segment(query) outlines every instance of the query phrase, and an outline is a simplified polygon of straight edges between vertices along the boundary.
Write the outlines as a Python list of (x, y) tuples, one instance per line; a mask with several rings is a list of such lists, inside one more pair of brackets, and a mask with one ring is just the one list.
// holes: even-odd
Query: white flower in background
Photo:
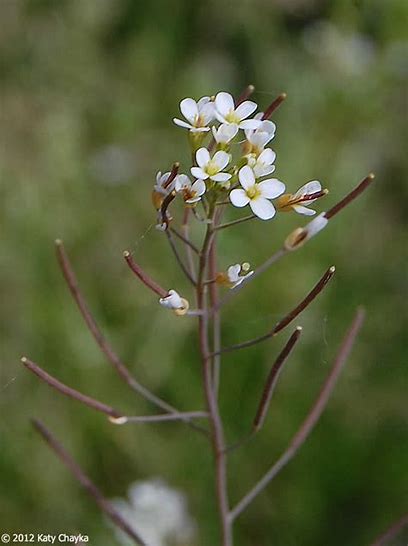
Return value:
[(304, 185), (294, 194), (286, 194), (281, 196), (277, 202), (277, 206), (279, 210), (285, 212), (293, 210), (300, 214), (310, 216), (314, 215), (316, 211), (307, 207), (318, 198), (328, 193), (327, 190), (323, 190), (319, 181), (313, 180)]
[(209, 152), (206, 148), (202, 147), (196, 153), (196, 161), (199, 167), (191, 167), (191, 174), (198, 179), (205, 180), (208, 178), (216, 182), (225, 182), (229, 180), (232, 175), (221, 171), (227, 166), (231, 159), (229, 154), (223, 151), (219, 151), (214, 154), (212, 159)]
[(256, 177), (260, 177), (265, 176), (274, 172), (275, 168), (274, 162), (276, 158), (276, 154), (271, 148), (267, 148), (261, 152), (259, 156), (256, 156), (256, 154), (248, 154), (247, 159), (248, 164), (252, 169)]
[(185, 98), (180, 103), (180, 111), (188, 122), (173, 117), (173, 122), (178, 126), (189, 129), (192, 132), (206, 132), (210, 130), (208, 126), (210, 122), (214, 119), (214, 104), (208, 96), (202, 98), (197, 102), (191, 98)]
[(174, 179), (167, 187), (166, 184), (167, 180), (171, 173), (170, 172), (166, 172), (162, 174), (160, 170), (156, 176), (156, 183), (154, 186), (154, 190), (157, 192), (165, 195), (171, 192), (174, 188)]
[[(162, 480), (156, 479), (150, 481), (136, 482), (129, 487), (128, 494), (128, 500), (122, 499), (116, 499), (112, 501), (115, 507), (126, 521), (141, 537), (149, 546), (173, 546), (191, 544), (195, 533), (195, 525), (188, 511), (185, 496), (180, 492), (169, 487)], [(122, 531), (115, 529), (121, 543), (126, 546), (135, 544)]]
[(228, 144), (236, 135), (239, 129), (237, 125), (233, 124), (226, 124), (222, 123), (217, 130), (213, 125), (212, 129), (214, 140), (219, 144)]
[(199, 201), (206, 190), (206, 186), (203, 180), (199, 179), (192, 183), (188, 176), (184, 174), (179, 174), (175, 179), (175, 191), (182, 194), (184, 201), (189, 204), (193, 204)]
[(269, 199), (273, 199), (279, 196), (285, 191), (285, 184), (277, 179), (268, 179), (258, 183), (256, 180), (253, 170), (248, 166), (243, 166), (239, 172), (239, 179), (242, 189), (233, 189), (230, 194), (230, 199), (233, 205), (237, 207), (243, 207), (249, 204), (253, 213), (261, 219), (265, 220), (273, 218), (276, 212), (275, 208)]
[(174, 289), (170, 289), (167, 296), (159, 299), (159, 303), (164, 307), (172, 310), (178, 315), (183, 315), (188, 311), (189, 305), (188, 301), (180, 296)]
[(218, 120), (219, 121), (224, 124), (233, 124), (242, 129), (255, 129), (260, 125), (261, 121), (256, 119), (246, 120), (257, 108), (257, 104), (251, 101), (244, 101), (236, 107), (232, 95), (225, 92), (221, 92), (216, 95), (215, 102), (215, 115)]
[[(251, 146), (251, 151), (257, 154), (261, 153), (265, 146), (267, 144), (273, 139), (276, 131), (276, 125), (272, 122), (268, 120), (260, 121), (259, 126), (255, 130), (251, 129), (245, 131), (245, 135), (247, 140)], [(254, 117), (257, 118), (258, 116), (262, 117), (262, 113), (261, 113)]]
[(286, 239), (284, 245), (287, 250), (295, 250), (300, 247), (327, 226), (328, 220), (326, 217), (326, 212), (323, 212), (315, 218), (304, 227), (295, 229)]

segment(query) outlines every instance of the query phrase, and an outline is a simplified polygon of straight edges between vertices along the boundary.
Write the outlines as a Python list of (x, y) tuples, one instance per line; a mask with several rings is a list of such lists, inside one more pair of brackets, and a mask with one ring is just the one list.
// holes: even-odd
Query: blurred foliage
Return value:
[[(174, 160), (189, 161), (184, 131), (171, 124), (181, 98), (225, 90), (237, 94), (250, 82), (256, 86), (255, 100), (264, 107), (283, 90), (289, 97), (274, 117), (279, 129), (273, 145), (278, 155), (277, 174), (291, 190), (316, 177), (331, 189), (325, 205), (334, 202), (371, 170), (378, 174), (373, 188), (343, 213), (310, 245), (285, 259), (233, 301), (226, 313), (224, 327), (225, 344), (263, 332), (306, 292), (328, 265), (335, 263), (339, 272), (330, 287), (301, 318), (305, 337), (282, 378), (265, 428), (256, 441), (231, 457), (231, 497), (235, 502), (279, 455), (313, 401), (356, 305), (367, 307), (368, 320), (323, 419), (297, 457), (236, 523), (236, 545), (362, 546), (407, 509), (408, 480), (407, 327), (407, 150), (408, 3), (404, 0), (261, 0), (192, 2), (188, 0), (0, 0), (0, 191), (1, 253), (0, 512), (1, 530), (88, 533), (93, 544), (115, 544), (115, 540), (97, 509), (30, 427), (29, 418), (38, 416), (56, 433), (108, 496), (123, 496), (131, 481), (158, 476), (185, 492), (200, 529), (200, 546), (218, 544), (210, 458), (201, 438), (178, 424), (113, 427), (104, 418), (56, 394), (20, 366), (22, 352), (72, 386), (132, 413), (150, 413), (153, 408), (127, 390), (96, 348), (68, 294), (53, 255), (53, 239), (63, 237), (92, 310), (111, 341), (139, 379), (180, 408), (199, 409), (202, 399), (193, 320), (174, 320), (128, 272), (120, 254), (128, 247), (159, 282), (185, 290), (161, 234), (154, 229), (155, 216), (150, 204), (150, 189), (157, 170), (166, 170)], [(223, 365), (222, 408), (231, 442), (247, 432), (269, 364), (284, 342), (284, 335), (275, 341), (225, 357)], [(270, 223), (245, 224), (221, 236), (223, 266), (245, 259), (256, 265), (277, 248), (287, 233), (301, 222), (301, 218), (283, 214)], [(394, 542), (394, 546), (407, 544), (407, 532)]]

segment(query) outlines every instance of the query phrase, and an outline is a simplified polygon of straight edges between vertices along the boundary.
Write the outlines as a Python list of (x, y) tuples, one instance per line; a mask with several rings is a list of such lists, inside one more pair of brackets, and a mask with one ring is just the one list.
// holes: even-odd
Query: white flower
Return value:
[[(280, 197), (277, 203), (278, 209), (285, 212), (292, 210), (300, 214), (310, 216), (314, 215), (316, 211), (307, 207), (308, 205), (314, 202), (317, 198), (326, 194), (328, 190), (323, 190), (319, 181), (313, 180), (304, 185), (294, 194), (286, 194)], [(312, 196), (317, 195), (316, 198)]]
[(206, 186), (203, 180), (199, 179), (192, 183), (188, 176), (184, 174), (179, 174), (175, 179), (175, 189), (177, 193), (182, 193), (184, 201), (189, 204), (195, 203), (199, 201), (206, 190)]
[(268, 179), (261, 182), (257, 183), (253, 170), (248, 166), (243, 166), (239, 172), (239, 180), (243, 189), (233, 189), (230, 194), (230, 199), (233, 205), (237, 207), (243, 207), (249, 204), (253, 213), (261, 219), (265, 220), (273, 218), (276, 212), (275, 208), (269, 200), (278, 197), (285, 191), (285, 184), (277, 179)]
[(237, 134), (239, 129), (237, 125), (233, 124), (227, 124), (223, 123), (216, 129), (213, 125), (212, 130), (215, 141), (220, 144), (226, 144), (230, 142)]
[[(136, 482), (128, 489), (128, 499), (114, 499), (112, 503), (126, 521), (143, 539), (150, 546), (184, 545), (191, 542), (195, 533), (195, 525), (188, 512), (185, 496), (180, 492), (167, 486), (162, 480), (156, 479), (149, 481)], [(126, 546), (135, 544), (122, 531), (116, 530), (118, 539)]]
[(300, 247), (327, 226), (328, 220), (326, 217), (326, 212), (323, 212), (315, 218), (304, 227), (295, 229), (286, 239), (284, 245), (287, 250), (295, 250)]
[(261, 124), (260, 120), (253, 119), (249, 120), (246, 119), (257, 109), (256, 103), (249, 101), (244, 101), (236, 107), (232, 96), (229, 93), (221, 92), (216, 95), (215, 102), (215, 115), (218, 120), (219, 121), (224, 124), (233, 124), (242, 129), (255, 129)]
[[(266, 144), (270, 142), (273, 138), (275, 134), (276, 130), (276, 125), (272, 122), (268, 120), (260, 121), (259, 125), (254, 131), (253, 129), (245, 130), (245, 136), (248, 141), (252, 146), (254, 150), (252, 151), (259, 153), (263, 150)], [(254, 118), (262, 117), (262, 113), (260, 113)]]
[(187, 122), (184, 121), (177, 118), (173, 118), (173, 122), (178, 126), (189, 129), (192, 132), (206, 132), (211, 129), (207, 126), (214, 118), (214, 104), (208, 96), (202, 98), (197, 102), (191, 98), (185, 98), (180, 103), (180, 110)]
[(219, 151), (214, 154), (213, 158), (210, 157), (210, 153), (206, 148), (202, 147), (196, 153), (196, 160), (199, 167), (191, 167), (191, 174), (198, 179), (205, 180), (208, 178), (216, 182), (226, 182), (231, 178), (231, 174), (220, 172), (227, 166), (230, 161), (230, 155), (223, 151)]
[(250, 266), (246, 261), (245, 263), (232, 265), (227, 269), (227, 276), (231, 289), (241, 284), (244, 280), (252, 275), (254, 271), (249, 271)]
[(167, 187), (166, 184), (167, 180), (171, 173), (167, 172), (162, 174), (160, 170), (156, 176), (156, 183), (154, 186), (154, 190), (157, 192), (165, 195), (171, 192), (174, 188), (174, 179)]
[(176, 315), (184, 315), (188, 311), (189, 305), (188, 301), (180, 296), (174, 289), (170, 289), (167, 296), (159, 299), (159, 303), (164, 307), (173, 310)]
[(265, 176), (274, 172), (275, 168), (274, 162), (276, 158), (276, 154), (271, 148), (267, 148), (261, 152), (259, 156), (256, 156), (256, 154), (248, 154), (247, 158), (248, 164), (252, 169), (256, 177), (260, 177)]

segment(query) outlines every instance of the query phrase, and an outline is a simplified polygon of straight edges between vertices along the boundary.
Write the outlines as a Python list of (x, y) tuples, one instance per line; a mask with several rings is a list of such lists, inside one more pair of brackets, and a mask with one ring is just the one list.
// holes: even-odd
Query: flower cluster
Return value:
[[(258, 107), (254, 101), (244, 100), (237, 103), (229, 93), (219, 92), (215, 97), (206, 96), (196, 101), (191, 98), (185, 98), (180, 103), (180, 112), (185, 119), (173, 118), (174, 124), (188, 130), (193, 156), (193, 164), (189, 170), (189, 174), (181, 173), (171, 176), (170, 172), (157, 174), (153, 201), (159, 210), (165, 198), (172, 193), (181, 197), (187, 207), (196, 208), (200, 201), (205, 209), (210, 205), (226, 201), (238, 208), (249, 206), (253, 216), (265, 220), (273, 219), (277, 211), (293, 211), (310, 216), (316, 212), (306, 206), (325, 193), (317, 181), (309, 182), (293, 194), (285, 194), (285, 184), (277, 178), (266, 178), (275, 171), (276, 154), (268, 145), (276, 134), (276, 125), (262, 112), (255, 113)], [(238, 157), (233, 162), (233, 144), (238, 144)], [(163, 227), (162, 220), (158, 226)]]
[[(172, 170), (164, 173), (158, 171), (153, 191), (153, 202), (158, 214), (158, 230), (167, 231), (173, 219), (169, 212), (170, 204), (175, 200), (181, 202), (187, 216), (191, 211), (197, 220), (209, 224), (214, 223), (217, 209), (224, 214), (229, 210), (249, 208), (250, 214), (233, 220), (231, 224), (258, 218), (263, 221), (272, 220), (278, 213), (292, 211), (302, 215), (314, 215), (315, 211), (309, 205), (327, 193), (318, 180), (312, 180), (293, 193), (286, 192), (285, 182), (271, 176), (275, 172), (276, 152), (269, 146), (276, 133), (276, 124), (268, 119), (273, 111), (273, 103), (263, 112), (257, 112), (259, 106), (248, 98), (252, 90), (236, 101), (229, 93), (220, 92), (214, 96), (204, 96), (197, 101), (191, 98), (185, 98), (180, 103), (180, 110), (184, 119), (174, 118), (174, 123), (187, 131), (192, 160), (192, 164), (184, 172), (180, 171), (178, 162), (174, 165)], [(235, 288), (252, 273), (244, 265), (236, 264), (216, 274), (212, 281), (223, 287)], [(160, 304), (178, 315), (189, 313), (187, 301), (174, 290), (169, 290), (165, 296), (160, 298)], [(311, 234), (296, 233), (294, 243), (288, 241), (287, 246), (296, 247)]]

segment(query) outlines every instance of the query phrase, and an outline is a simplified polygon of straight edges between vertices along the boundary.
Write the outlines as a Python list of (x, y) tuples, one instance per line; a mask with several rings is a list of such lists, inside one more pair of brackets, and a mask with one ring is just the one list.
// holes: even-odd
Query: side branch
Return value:
[(122, 416), (117, 418), (111, 417), (109, 419), (112, 423), (118, 425), (122, 425), (128, 423), (136, 423), (140, 424), (149, 423), (155, 423), (175, 421), (181, 421), (187, 419), (185, 418), (192, 419), (208, 418), (208, 413), (203, 411), (194, 411), (190, 412), (170, 413), (157, 415), (135, 416)]
[(262, 117), (262, 121), (267, 120), (271, 117), (272, 113), (276, 110), (287, 97), (287, 93), (281, 93), (267, 108), (264, 113)]
[(243, 498), (230, 513), (231, 522), (236, 519), (282, 469), (292, 459), (308, 437), (322, 414), (326, 406), (341, 371), (351, 351), (355, 341), (364, 321), (365, 312), (361, 309), (358, 309), (349, 329), (346, 334), (342, 342), (331, 370), (323, 385), (317, 398), (309, 413), (292, 439), (289, 445), (282, 455), (264, 476)]
[(196, 281), (193, 277), (188, 269), (184, 263), (177, 248), (176, 244), (173, 238), (172, 231), (168, 229), (165, 232), (171, 249), (178, 264), (183, 273), (193, 286), (196, 286)]
[(24, 366), (36, 375), (43, 381), (62, 394), (83, 404), (112, 418), (121, 418), (123, 414), (111, 407), (74, 389), (61, 382), (49, 374), (35, 363), (25, 357), (24, 356), (21, 360)]
[[(99, 328), (79, 288), (77, 279), (65, 250), (62, 240), (56, 240), (56, 252), (58, 261), (70, 292), (85, 322), (101, 351), (106, 357), (108, 361), (114, 368), (118, 374), (127, 385), (145, 399), (162, 410), (172, 413), (179, 413), (179, 410), (156, 395), (143, 385), (136, 380), (105, 338)], [(200, 427), (187, 420), (188, 424), (195, 429), (204, 432)]]
[(162, 298), (166, 297), (168, 295), (168, 291), (164, 289), (148, 276), (134, 260), (129, 251), (124, 251), (123, 255), (129, 267), (133, 272), (145, 285)]
[(116, 509), (103, 495), (97, 487), (84, 472), (81, 468), (72, 458), (65, 449), (46, 427), (40, 421), (33, 419), (32, 424), (35, 429), (54, 452), (64, 465), (68, 468), (75, 478), (80, 484), (94, 500), (103, 513), (120, 529), (133, 540), (134, 543), (140, 546), (148, 546), (139, 534), (125, 521), (120, 513)]
[(330, 266), (318, 282), (305, 298), (276, 325), (273, 331), (273, 334), (277, 334), (279, 332), (292, 322), (317, 296), (324, 288), (334, 275), (335, 273), (335, 266)]
[(374, 173), (370, 173), (368, 176), (363, 179), (357, 187), (348, 194), (339, 202), (335, 205), (328, 211), (325, 214), (325, 216), (328, 220), (334, 216), (355, 199), (372, 183), (375, 177)]
[(324, 274), (315, 286), (301, 302), (282, 319), (276, 324), (272, 330), (263, 335), (253, 339), (221, 349), (217, 354), (223, 353), (250, 347), (259, 343), (265, 341), (274, 336), (286, 327), (304, 310), (308, 307), (324, 288), (333, 276), (335, 272), (335, 267), (331, 266)]
[(253, 428), (254, 432), (258, 432), (262, 427), (264, 423), (276, 385), (283, 367), (299, 339), (302, 332), (302, 327), (297, 327), (276, 359), (268, 375), (262, 394), (253, 424)]
[[(190, 241), (188, 237), (180, 233), (177, 229), (170, 225), (169, 230), (170, 231), (175, 235), (196, 254), (198, 255), (199, 251), (197, 247)], [(182, 226), (185, 227), (186, 223)]]

